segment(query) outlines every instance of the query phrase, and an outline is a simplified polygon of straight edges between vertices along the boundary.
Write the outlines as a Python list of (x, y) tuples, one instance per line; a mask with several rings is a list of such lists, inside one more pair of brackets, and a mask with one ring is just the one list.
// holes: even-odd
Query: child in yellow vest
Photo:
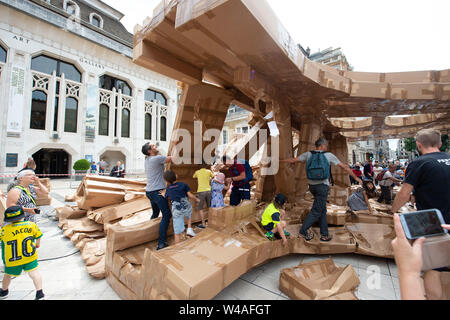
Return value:
[(266, 208), (262, 215), (261, 223), (266, 232), (266, 237), (270, 240), (274, 240), (275, 237), (283, 239), (283, 245), (287, 245), (287, 237), (291, 234), (285, 230), (287, 223), (280, 219), (285, 216), (285, 212), (282, 208), (286, 202), (286, 197), (282, 194), (278, 194), (275, 198), (273, 202)]
[(35, 300), (40, 300), (44, 299), (44, 294), (42, 290), (42, 278), (38, 270), (37, 250), (40, 246), (40, 240), (42, 233), (36, 224), (30, 221), (24, 221), (25, 215), (22, 206), (13, 206), (6, 209), (4, 214), (5, 226), (1, 229), (0, 238), (2, 253), (2, 259), (5, 266), (5, 272), (2, 283), (2, 287), (0, 290), (0, 299), (5, 299), (9, 293), (8, 288), (12, 278), (20, 276), (23, 271), (27, 272), (36, 287), (36, 296)]

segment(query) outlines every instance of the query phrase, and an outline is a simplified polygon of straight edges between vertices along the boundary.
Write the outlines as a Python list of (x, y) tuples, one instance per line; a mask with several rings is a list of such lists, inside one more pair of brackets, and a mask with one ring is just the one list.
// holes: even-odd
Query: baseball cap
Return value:
[(150, 143), (146, 143), (142, 148), (142, 153), (147, 156), (149, 151), (153, 148), (151, 147)]
[(275, 202), (276, 202), (281, 205), (284, 205), (286, 203), (286, 199), (287, 200), (285, 195), (280, 193), (281, 194), (277, 194), (275, 198)]
[(7, 208), (4, 213), (4, 221), (7, 222), (12, 222), (20, 220), (24, 217), (24, 212), (22, 207), (20, 206), (12, 206), (8, 208)]

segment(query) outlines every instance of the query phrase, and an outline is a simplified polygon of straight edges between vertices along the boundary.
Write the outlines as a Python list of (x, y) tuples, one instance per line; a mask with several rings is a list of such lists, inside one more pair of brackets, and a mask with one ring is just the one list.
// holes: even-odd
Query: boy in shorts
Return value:
[(283, 240), (283, 245), (287, 245), (287, 237), (291, 234), (285, 230), (286, 225), (286, 221), (280, 219), (285, 216), (285, 212), (282, 208), (286, 201), (286, 197), (282, 194), (278, 194), (275, 198), (273, 202), (266, 208), (262, 215), (261, 223), (263, 227), (266, 232), (266, 237), (270, 240), (275, 240), (275, 236), (276, 237)]
[(173, 223), (175, 238), (175, 243), (180, 243), (180, 235), (184, 232), (185, 228), (185, 218), (189, 219), (188, 220), (188, 224), (187, 235), (192, 237), (196, 236), (191, 226), (191, 222), (192, 206), (188, 198), (190, 198), (200, 203), (200, 200), (193, 195), (190, 191), (189, 186), (181, 182), (177, 182), (176, 174), (172, 171), (166, 171), (164, 174), (164, 179), (167, 185), (166, 190), (165, 197), (171, 199), (172, 209)]
[(42, 233), (35, 223), (28, 221), (24, 221), (25, 215), (22, 206), (13, 206), (6, 209), (4, 215), (5, 226), (1, 229), (0, 238), (2, 253), (2, 259), (5, 266), (5, 273), (0, 291), (0, 299), (5, 299), (9, 294), (8, 288), (11, 281), (12, 277), (17, 277), (21, 275), (22, 270), (28, 273), (34, 284), (36, 289), (36, 295), (35, 300), (43, 300), (45, 295), (42, 290), (42, 278), (38, 270), (37, 251), (36, 249), (40, 247), (40, 240)]

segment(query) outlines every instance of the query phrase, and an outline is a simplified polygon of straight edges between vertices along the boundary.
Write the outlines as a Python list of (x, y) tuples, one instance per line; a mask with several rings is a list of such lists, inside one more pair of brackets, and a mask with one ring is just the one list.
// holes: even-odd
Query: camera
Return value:
[(34, 209), (35, 214), (40, 214), (40, 209)]

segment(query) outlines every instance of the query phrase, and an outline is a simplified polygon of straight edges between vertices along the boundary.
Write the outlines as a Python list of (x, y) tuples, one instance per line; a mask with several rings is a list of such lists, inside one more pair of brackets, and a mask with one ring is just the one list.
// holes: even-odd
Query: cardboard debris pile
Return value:
[(44, 206), (51, 205), (52, 198), (51, 198), (50, 194), (51, 188), (50, 179), (48, 178), (42, 178), (38, 180), (47, 188), (47, 189), (49, 193), (47, 196), (43, 197), (38, 197), (34, 200), (36, 200), (36, 205), (39, 206)]
[[(122, 299), (212, 299), (233, 281), (253, 268), (272, 259), (291, 254), (321, 254), (356, 253), (375, 256), (392, 257), (392, 250), (390, 242), (393, 238), (392, 227), (388, 225), (366, 224), (346, 224), (328, 228), (333, 238), (331, 242), (319, 242), (320, 234), (319, 228), (312, 228), (315, 238), (309, 242), (297, 237), (301, 224), (291, 224), (286, 228), (293, 235), (288, 241), (288, 245), (283, 245), (281, 240), (271, 241), (265, 238), (263, 230), (254, 217), (264, 208), (253, 201), (245, 201), (241, 206), (234, 208), (211, 209), (209, 217), (209, 226), (195, 237), (178, 244), (157, 252), (154, 249), (158, 231), (157, 220), (129, 226), (113, 225), (109, 228), (106, 250), (106, 277), (108, 282)], [(330, 274), (322, 285), (336, 283), (347, 289), (333, 291), (329, 296), (322, 296), (317, 293), (311, 293), (311, 298), (348, 299), (356, 299), (351, 291), (357, 285), (348, 268), (344, 270), (339, 268), (334, 269), (329, 267)], [(290, 210), (296, 210), (294, 205), (289, 205)], [(327, 289), (319, 286), (318, 291)], [(347, 280), (353, 284), (347, 286)]]
[(358, 300), (354, 293), (355, 290), (360, 283), (359, 279), (355, 271), (350, 264), (344, 268), (335, 265), (333, 260), (330, 257), (329, 259), (310, 262), (311, 263), (299, 264), (298, 267), (282, 269), (280, 273), (280, 282), (279, 287), (282, 292), (290, 298), (294, 300)]
[[(115, 178), (95, 176), (86, 176), (80, 184), (75, 195), (66, 197), (66, 201), (77, 202), (77, 206), (67, 206), (56, 209), (56, 217), (59, 221), (58, 226), (64, 231), (64, 235), (70, 239), (80, 251), (88, 272), (94, 278), (105, 278), (105, 272), (106, 234), (112, 226), (130, 227), (150, 221), (152, 214), (151, 203), (145, 195), (145, 182)], [(152, 230), (154, 239), (158, 239), (160, 218), (152, 221), (154, 226)], [(199, 212), (194, 208), (192, 218), (193, 223), (201, 221)], [(168, 235), (173, 234), (173, 227), (170, 223), (168, 230)]]
[[(325, 243), (319, 241), (320, 233), (319, 228), (313, 227), (314, 239), (308, 242), (296, 236), (306, 215), (311, 209), (312, 201), (306, 199), (286, 206), (287, 230), (293, 235), (284, 246), (281, 240), (268, 241), (258, 220), (267, 204), (257, 203), (253, 200), (245, 201), (239, 206), (211, 209), (208, 214), (208, 228), (204, 230), (196, 229), (197, 237), (184, 239), (180, 244), (172, 245), (173, 226), (169, 224), (168, 237), (170, 248), (155, 252), (161, 218), (150, 220), (152, 213), (150, 204), (143, 191), (144, 183), (122, 179), (86, 176), (73, 198), (79, 206), (68, 206), (56, 209), (59, 223), (65, 234), (80, 250), (88, 272), (95, 278), (105, 278), (122, 299), (211, 299), (244, 273), (269, 260), (290, 254), (325, 254), (352, 253), (393, 258), (390, 242), (393, 238), (392, 216), (381, 212), (372, 215), (364, 212), (350, 213), (346, 207), (333, 204), (327, 204), (327, 219), (330, 225), (329, 231), (334, 240)], [(352, 292), (338, 292), (325, 298), (334, 299), (354, 299)], [(199, 213), (193, 205), (192, 223), (201, 222)]]

